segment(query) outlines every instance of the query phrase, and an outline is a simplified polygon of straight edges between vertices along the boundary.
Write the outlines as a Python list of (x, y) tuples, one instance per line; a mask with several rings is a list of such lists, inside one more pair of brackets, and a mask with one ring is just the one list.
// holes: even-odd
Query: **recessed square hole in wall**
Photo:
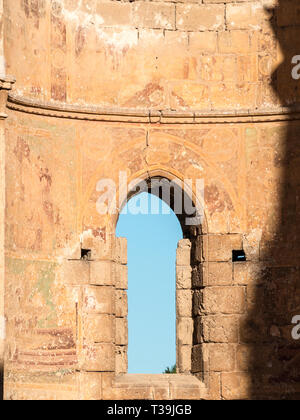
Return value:
[(81, 259), (86, 260), (90, 260), (91, 258), (91, 250), (89, 249), (81, 249)]
[(235, 262), (245, 262), (246, 260), (246, 255), (244, 251), (245, 250), (233, 250), (232, 253), (232, 261)]

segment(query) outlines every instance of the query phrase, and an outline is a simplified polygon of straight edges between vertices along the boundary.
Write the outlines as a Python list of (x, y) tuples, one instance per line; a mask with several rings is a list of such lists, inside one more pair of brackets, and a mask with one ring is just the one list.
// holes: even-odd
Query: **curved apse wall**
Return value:
[(269, 14), (263, 7), (265, 2), (256, 1), (239, 4), (234, 3), (226, 4), (205, 1), (206, 4), (139, 1), (130, 2), (85, 0), (37, 0), (33, 1), (21, 0), (15, 1), (5, 0), (5, 50), (8, 72), (17, 78), (15, 93), (20, 95), (45, 101), (57, 101), (80, 105), (89, 104), (107, 107), (196, 110), (253, 109), (279, 106), (278, 100), (269, 84), (272, 70), (281, 59), (269, 21)]

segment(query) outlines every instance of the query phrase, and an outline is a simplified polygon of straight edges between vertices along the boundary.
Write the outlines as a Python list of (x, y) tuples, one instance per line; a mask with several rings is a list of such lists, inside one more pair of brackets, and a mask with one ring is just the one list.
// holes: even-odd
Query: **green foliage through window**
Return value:
[(170, 368), (171, 367), (167, 367), (164, 372), (164, 374), (176, 374), (176, 363), (174, 366)]

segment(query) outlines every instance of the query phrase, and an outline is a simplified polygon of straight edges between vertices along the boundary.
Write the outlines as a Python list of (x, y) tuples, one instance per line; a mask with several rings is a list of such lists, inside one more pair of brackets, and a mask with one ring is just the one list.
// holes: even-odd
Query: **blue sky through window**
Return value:
[[(147, 193), (141, 193), (130, 200), (124, 208), (119, 219), (116, 233), (118, 237), (126, 237), (128, 241), (128, 297), (129, 313), (128, 317), (129, 333), (129, 344), (128, 353), (129, 373), (162, 373), (166, 367), (174, 365), (176, 361), (176, 304), (175, 299), (176, 275), (175, 268), (177, 243), (182, 237), (182, 231), (178, 219), (171, 209), (157, 197)], [(155, 214), (144, 214), (152, 208)], [(142, 214), (137, 214), (141, 208)]]

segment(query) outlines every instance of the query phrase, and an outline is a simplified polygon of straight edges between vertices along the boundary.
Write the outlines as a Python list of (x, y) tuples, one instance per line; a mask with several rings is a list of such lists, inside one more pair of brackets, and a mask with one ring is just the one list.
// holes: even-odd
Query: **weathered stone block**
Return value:
[(254, 229), (249, 233), (244, 235), (243, 238), (243, 248), (246, 254), (248, 260), (257, 261), (259, 260), (260, 256), (260, 245), (262, 237), (262, 230), (260, 229)]
[(178, 345), (192, 345), (193, 343), (193, 320), (192, 318), (188, 318), (180, 317), (181, 318), (177, 318), (177, 341)]
[(177, 29), (183, 30), (194, 31), (215, 31), (223, 29), (224, 25), (224, 5), (206, 5), (184, 4), (178, 4), (176, 8), (176, 25)]
[(189, 290), (177, 290), (176, 295), (176, 300), (177, 316), (180, 317), (191, 317), (192, 315), (192, 292)]
[(174, 4), (161, 3), (136, 2), (133, 9), (134, 17), (134, 22), (137, 27), (150, 28), (175, 29), (175, 9)]
[(200, 288), (209, 284), (208, 281), (208, 270), (205, 270), (203, 264), (199, 264), (195, 266), (194, 266), (192, 270), (192, 288), (196, 288), (194, 289)]
[(101, 400), (102, 396), (102, 380), (101, 373), (95, 372), (83, 372), (83, 371), (78, 373), (79, 385), (79, 400)]
[(128, 268), (126, 265), (122, 265), (117, 263), (115, 263), (114, 268), (114, 283), (117, 289), (127, 290), (128, 288)]
[(200, 384), (200, 382), (195, 384), (190, 384), (187, 380), (181, 384), (173, 382), (170, 383), (170, 397), (168, 397), (172, 400), (181, 400), (185, 399), (194, 400), (199, 400), (203, 395), (203, 389)]
[(83, 318), (83, 337), (85, 342), (94, 343), (111, 343), (114, 341), (115, 333), (115, 326), (114, 317), (110, 315), (100, 314), (94, 314), (92, 315), (88, 315)]
[(80, 355), (79, 366), (80, 369), (91, 372), (113, 372), (115, 368), (115, 362), (114, 345), (109, 343), (99, 343), (95, 344), (89, 344), (85, 345)]
[(115, 236), (113, 235), (106, 235), (105, 241), (102, 237), (101, 233), (100, 231), (100, 236), (94, 237), (90, 246), (86, 246), (82, 248), (84, 248), (91, 249), (92, 259), (95, 260), (112, 260), (114, 256)]
[(201, 328), (203, 332), (203, 338), (205, 342), (226, 343), (237, 343), (239, 330), (238, 323), (238, 316), (215, 315), (217, 316), (212, 316), (205, 316), (201, 317)]
[(118, 290), (118, 288), (115, 292), (115, 301), (116, 317), (122, 318), (123, 317), (127, 317), (128, 313), (128, 299), (127, 292), (123, 290)]
[(233, 373), (221, 373), (221, 389), (222, 397), (227, 400), (248, 399), (251, 394), (251, 378), (248, 374), (232, 372)]
[(233, 264), (230, 262), (210, 262), (203, 265), (203, 270), (205, 271), (204, 278), (207, 278), (208, 285), (212, 286), (223, 285), (233, 285)]
[(235, 57), (227, 56), (215, 56), (213, 60), (211, 56), (204, 56), (199, 59), (200, 75), (201, 79), (207, 81), (214, 81), (216, 82), (221, 81), (225, 81), (230, 82), (234, 81), (234, 75), (236, 72), (236, 65), (237, 65)]
[(102, 376), (102, 395), (103, 399), (112, 400), (110, 399), (115, 399), (119, 396), (117, 396), (117, 391), (118, 390), (114, 389), (115, 372), (105, 372), (101, 374)]
[(177, 355), (178, 359), (177, 361), (179, 373), (189, 373), (191, 370), (192, 349), (193, 348), (189, 345), (181, 345), (177, 350)]
[(201, 316), (203, 313), (202, 309), (203, 295), (203, 291), (201, 290), (196, 290), (193, 292), (192, 299), (192, 313), (193, 317)]
[(128, 367), (127, 347), (128, 346), (116, 346), (115, 352), (116, 356), (116, 374), (123, 374), (127, 373)]
[(113, 273), (114, 273), (114, 263), (111, 261), (92, 261), (88, 264), (90, 264), (90, 284), (93, 285), (105, 286), (114, 285), (114, 281), (115, 281)]
[(153, 398), (153, 394), (152, 387), (147, 385), (141, 386), (135, 386), (129, 385), (126, 387), (122, 385), (123, 386), (117, 387), (113, 390), (115, 392), (111, 395), (115, 395), (115, 397), (109, 399), (128, 400), (126, 399), (133, 400), (149, 400)]
[(220, 53), (225, 54), (239, 54), (237, 53), (244, 54), (249, 53), (250, 49), (250, 36), (248, 31), (240, 30), (236, 30), (232, 31), (226, 31), (218, 33), (218, 48)]
[(260, 264), (249, 262), (239, 263), (233, 264), (233, 276), (234, 284), (239, 285), (260, 284), (264, 282), (263, 266)]
[(205, 346), (208, 346), (209, 352), (209, 363), (210, 371), (214, 371), (223, 372), (225, 371), (230, 372), (235, 370), (235, 366), (236, 362), (235, 361), (236, 354), (235, 353), (235, 346), (230, 344), (205, 344)]
[(128, 345), (128, 323), (127, 318), (116, 318), (115, 321), (115, 329), (116, 333), (115, 335), (116, 345), (124, 345), (122, 346)]
[(177, 266), (176, 269), (176, 288), (179, 289), (191, 289), (192, 283), (192, 268), (189, 266)]
[(115, 310), (114, 293), (114, 288), (109, 286), (89, 286), (84, 288), (83, 289), (83, 311), (87, 313), (95, 313), (95, 314), (99, 313), (106, 314), (114, 314)]
[(211, 372), (210, 371), (208, 380), (209, 394), (209, 400), (220, 400), (221, 398), (221, 373), (215, 372)]
[(176, 260), (176, 265), (179, 266), (190, 266), (191, 262), (191, 244), (189, 240), (181, 240), (178, 244)]
[(188, 37), (188, 33), (175, 31), (169, 30), (165, 30), (164, 33), (164, 38), (165, 44), (169, 46), (179, 47), (187, 47), (189, 42)]
[(217, 262), (228, 261), (232, 260), (232, 250), (238, 250), (242, 249), (242, 239), (241, 235), (237, 234), (229, 234), (227, 235), (209, 235), (209, 253), (208, 258), (210, 262)]
[(62, 268), (62, 272), (63, 280), (64, 284), (73, 285), (78, 285), (89, 284), (90, 268), (89, 263), (85, 261), (81, 260), (67, 260), (63, 262)]
[(105, 241), (101, 236), (94, 236), (92, 231), (88, 230), (82, 234), (81, 243), (81, 249), (87, 249), (91, 250), (91, 260), (97, 260), (101, 259), (103, 260), (108, 259), (112, 259), (113, 238), (111, 236), (107, 237)]
[[(139, 45), (143, 45), (144, 47), (148, 47), (159, 40), (160, 42), (164, 42), (164, 30), (162, 29), (154, 29), (140, 28), (139, 31)], [(173, 33), (173, 31), (170, 32)]]
[(127, 264), (127, 239), (125, 238), (116, 238), (115, 241), (115, 259), (117, 263), (125, 265)]
[(192, 348), (192, 364), (191, 369), (193, 373), (201, 373), (208, 372), (209, 370), (209, 356), (208, 347), (203, 344), (198, 344), (200, 345), (194, 345)]
[(81, 250), (82, 248), (80, 243), (77, 243), (77, 244), (70, 248), (70, 252), (68, 252), (68, 259), (71, 260), (80, 260), (81, 258)]
[(207, 313), (240, 314), (244, 313), (246, 308), (245, 295), (245, 288), (236, 286), (232, 287), (215, 286), (216, 287), (207, 287), (203, 290), (202, 294), (203, 304), (203, 310)]
[(128, 26), (131, 22), (131, 3), (109, 2), (104, 2), (100, 1), (102, 2), (97, 2), (96, 12), (101, 16), (103, 26), (124, 25)]
[(264, 25), (267, 17), (267, 13), (264, 9), (262, 4), (258, 1), (254, 1), (254, 2), (243, 4), (244, 3), (230, 4), (227, 5), (226, 22), (228, 29), (248, 29), (257, 30), (261, 29)]
[(215, 53), (217, 48), (217, 32), (190, 32), (189, 37), (189, 44), (192, 51), (198, 51), (202, 53), (200, 54), (207, 53)]
[(162, 385), (153, 387), (153, 399), (156, 400), (160, 401), (161, 400), (166, 400), (169, 398), (170, 394), (169, 384), (168, 384), (164, 386)]

